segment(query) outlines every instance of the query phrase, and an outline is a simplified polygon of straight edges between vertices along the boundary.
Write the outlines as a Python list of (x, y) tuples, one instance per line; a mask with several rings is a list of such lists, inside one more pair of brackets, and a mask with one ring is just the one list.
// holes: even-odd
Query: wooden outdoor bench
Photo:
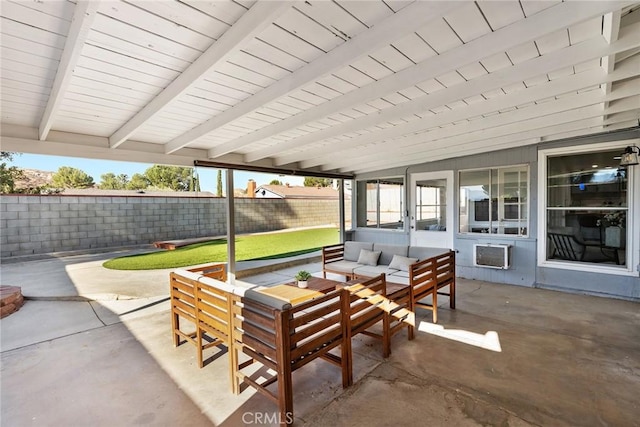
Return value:
[[(233, 309), (233, 339), (231, 361), (234, 379), (233, 388), (235, 393), (239, 393), (242, 381), (251, 386), (278, 405), (280, 421), (290, 425), (293, 421), (293, 397), (292, 372), (301, 368), (316, 359), (321, 358), (341, 367), (343, 387), (348, 387), (352, 382), (351, 356), (348, 337), (349, 314), (349, 298), (346, 290), (337, 290), (295, 306), (274, 297), (252, 290), (247, 290), (243, 297), (237, 297)], [(242, 371), (255, 362), (275, 371), (275, 375), (261, 382)], [(341, 345), (340, 356), (328, 353)], [(240, 352), (250, 357), (248, 361), (240, 362)], [(277, 387), (275, 393), (268, 389), (270, 385), (277, 382)]]
[[(445, 295), (449, 297), (449, 304), (451, 309), (455, 309), (455, 251), (449, 251), (440, 255), (420, 261), (411, 265), (409, 275), (409, 282), (411, 290), (411, 310), (415, 313), (417, 307), (428, 309), (432, 311), (433, 323), (437, 323), (437, 299), (438, 295)], [(431, 304), (419, 302), (428, 296), (432, 296), (432, 300)], [(446, 293), (439, 290), (449, 285), (449, 292)], [(413, 327), (409, 327), (411, 336), (414, 334)]]
[[(226, 277), (226, 267), (223, 263), (190, 270), (180, 270), (170, 273), (170, 291), (172, 330), (174, 343), (176, 347), (186, 341), (194, 345), (197, 350), (198, 365), (201, 369), (204, 364), (203, 351), (214, 346), (225, 345), (229, 347), (230, 341), (230, 325), (233, 288), (223, 281)], [(190, 329), (185, 329), (180, 320), (188, 320)]]

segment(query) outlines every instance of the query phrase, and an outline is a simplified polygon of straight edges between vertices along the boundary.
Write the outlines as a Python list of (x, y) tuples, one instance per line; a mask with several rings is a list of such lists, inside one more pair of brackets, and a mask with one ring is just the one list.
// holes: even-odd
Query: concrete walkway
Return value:
[[(354, 386), (343, 391), (338, 368), (317, 360), (294, 374), (294, 404), (297, 424), (313, 426), (464, 425), (606, 425), (632, 426), (640, 424), (640, 305), (636, 303), (460, 279), (458, 285), (457, 311), (448, 310), (445, 297), (441, 302), (439, 325), (429, 324), (430, 312), (420, 310), (416, 315), (422, 327), (414, 341), (407, 341), (405, 332), (394, 337), (391, 358), (383, 360), (379, 342), (359, 335), (354, 343)], [(101, 268), (101, 262), (115, 254), (101, 254), (6, 264), (1, 267), (2, 284), (22, 286), (24, 295), (40, 298), (27, 301), (21, 310), (1, 321), (1, 426), (130, 426), (141, 425), (164, 426), (254, 425), (273, 424), (276, 407), (250, 388), (236, 396), (230, 392), (227, 351), (212, 349), (206, 367), (197, 369), (195, 350), (187, 344), (174, 349), (171, 342), (168, 297), (168, 271), (118, 272)], [(242, 280), (265, 285), (288, 281), (301, 267), (320, 275), (319, 262), (256, 275)]]

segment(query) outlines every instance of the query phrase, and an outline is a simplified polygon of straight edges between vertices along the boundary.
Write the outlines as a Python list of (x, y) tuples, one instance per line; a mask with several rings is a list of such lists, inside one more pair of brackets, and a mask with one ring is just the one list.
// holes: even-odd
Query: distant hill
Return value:
[(15, 189), (32, 188), (44, 186), (52, 186), (53, 180), (53, 176), (55, 172), (48, 171), (44, 171), (32, 169), (22, 169), (24, 176), (24, 178), (15, 182)]

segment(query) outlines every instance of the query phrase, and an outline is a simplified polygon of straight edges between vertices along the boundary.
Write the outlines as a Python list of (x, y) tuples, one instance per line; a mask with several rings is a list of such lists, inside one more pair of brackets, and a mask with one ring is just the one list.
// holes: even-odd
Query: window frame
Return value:
[[(458, 204), (457, 209), (457, 228), (456, 233), (460, 236), (488, 236), (502, 238), (514, 238), (523, 239), (531, 237), (531, 221), (531, 169), (530, 164), (521, 164), (463, 169), (458, 170), (457, 183)], [(512, 169), (526, 168), (527, 179), (526, 180), (526, 190), (527, 198), (524, 204), (524, 210), (519, 208), (519, 212), (524, 212), (527, 216), (524, 218), (511, 219), (511, 221), (516, 221), (525, 222), (526, 233), (522, 234), (494, 233), (486, 233), (460, 230), (462, 201), (460, 197), (462, 193), (461, 174), (465, 172), (474, 172), (483, 171), (487, 172), (490, 180), (489, 185), (489, 210), (488, 208), (489, 219), (481, 222), (498, 222), (501, 220), (493, 218), (493, 213), (496, 212), (499, 219), (500, 213), (504, 213), (505, 202), (503, 196), (496, 195), (497, 204), (493, 206), (493, 194), (491, 194), (492, 188), (491, 178), (494, 170), (499, 178), (497, 185), (499, 189), (504, 189), (505, 184), (500, 182), (505, 173), (512, 172), (523, 172), (522, 170), (514, 171)], [(470, 201), (468, 199), (465, 204), (468, 216), (470, 214)], [(474, 208), (474, 217), (476, 216), (475, 207)], [(523, 202), (518, 202), (519, 207)]]
[[(384, 177), (374, 177), (358, 179), (354, 180), (356, 189), (356, 215), (355, 221), (356, 225), (356, 229), (372, 231), (372, 230), (388, 232), (404, 232), (406, 228), (406, 205), (407, 201), (406, 190), (406, 180), (404, 176), (386, 176)], [(387, 180), (399, 180), (398, 184), (401, 184), (401, 200), (400, 213), (402, 220), (402, 228), (397, 228), (381, 227), (380, 194), (380, 184)], [(377, 199), (376, 214), (376, 226), (366, 226), (359, 223), (361, 214), (357, 210), (361, 205), (365, 206), (364, 216), (367, 217), (366, 205), (367, 201), (366, 196), (366, 189), (363, 196), (360, 190), (362, 182), (365, 186), (372, 181), (376, 181), (376, 195)], [(388, 225), (393, 223), (384, 223)]]
[(539, 205), (537, 223), (537, 267), (560, 269), (614, 275), (638, 277), (639, 258), (637, 249), (639, 244), (638, 229), (640, 222), (635, 217), (640, 211), (640, 197), (635, 196), (636, 189), (640, 188), (640, 174), (635, 170), (638, 166), (627, 167), (627, 191), (628, 195), (627, 214), (627, 255), (627, 265), (625, 269), (619, 266), (586, 262), (582, 263), (553, 259), (547, 260), (547, 213), (549, 209), (547, 205), (547, 180), (548, 158), (552, 157), (590, 152), (618, 150), (622, 153), (627, 145), (638, 145), (640, 141), (636, 139), (594, 144), (578, 145), (566, 147), (543, 149), (538, 150), (538, 187), (537, 196)]

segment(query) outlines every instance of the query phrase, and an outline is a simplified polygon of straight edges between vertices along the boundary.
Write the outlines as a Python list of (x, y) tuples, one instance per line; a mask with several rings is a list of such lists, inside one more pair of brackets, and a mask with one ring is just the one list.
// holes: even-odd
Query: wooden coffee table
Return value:
[[(328, 293), (336, 289), (336, 286), (343, 285), (343, 282), (338, 281), (334, 280), (316, 277), (311, 277), (308, 281), (307, 289), (308, 289), (324, 293)], [(297, 282), (290, 282), (285, 285), (293, 286), (297, 287)]]

